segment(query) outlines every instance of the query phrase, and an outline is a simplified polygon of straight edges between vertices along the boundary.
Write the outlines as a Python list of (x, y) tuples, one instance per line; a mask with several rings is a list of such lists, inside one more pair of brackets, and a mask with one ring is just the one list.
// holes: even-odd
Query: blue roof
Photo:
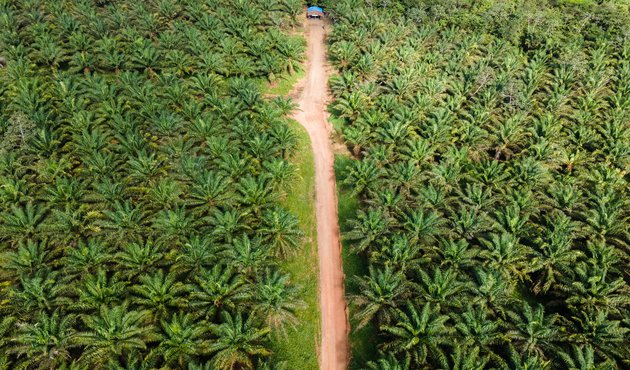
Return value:
[(320, 7), (316, 6), (312, 6), (308, 8), (308, 12), (310, 12), (314, 11), (323, 13), (323, 9)]

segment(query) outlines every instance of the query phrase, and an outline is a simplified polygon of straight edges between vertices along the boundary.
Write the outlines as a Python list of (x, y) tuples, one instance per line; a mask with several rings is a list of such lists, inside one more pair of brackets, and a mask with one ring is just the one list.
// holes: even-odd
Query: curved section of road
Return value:
[(298, 86), (301, 91), (298, 98), (299, 110), (295, 112), (294, 117), (308, 132), (314, 153), (316, 193), (316, 209), (319, 264), (319, 283), (321, 318), (320, 370), (346, 370), (348, 362), (348, 335), (349, 329), (344, 292), (344, 277), (342, 265), (335, 177), (333, 167), (334, 159), (330, 137), (331, 129), (327, 119), (326, 105), (328, 101), (327, 71), (324, 22), (320, 20), (308, 20), (305, 24), (308, 42), (307, 76)]

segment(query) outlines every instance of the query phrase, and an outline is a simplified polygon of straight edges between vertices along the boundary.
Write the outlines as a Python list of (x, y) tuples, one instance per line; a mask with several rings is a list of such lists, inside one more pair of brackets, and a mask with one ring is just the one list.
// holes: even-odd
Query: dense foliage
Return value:
[(276, 264), (299, 248), (302, 236), (295, 217), (279, 204), (294, 171), (289, 161), (297, 140), (284, 118), (294, 105), (284, 98), (266, 99), (262, 97), (262, 83), (298, 69), (303, 52), (303, 40), (288, 35), (302, 9), (302, 1), (162, 0), (0, 0), (0, 233), (0, 368), (157, 368), (223, 369), (272, 368), (271, 336), (288, 331), (301, 304), (299, 290)]
[(379, 360), (360, 365), (375, 369), (476, 369), (485, 368), (544, 369), (548, 368), (599, 369), (627, 368), (630, 364), (629, 323), (630, 173), (630, 19), (624, 2), (556, 1), (512, 1), (351, 0), (326, 2), (336, 25), (330, 37), (330, 57), (340, 73), (330, 81), (335, 100), (329, 109), (339, 118), (342, 135), (353, 156), (340, 170), (344, 186), (358, 197), (360, 208), (344, 238), (369, 262), (369, 273), (353, 282), (358, 293), (351, 295), (351, 319), (355, 328), (370, 324), (378, 333)]

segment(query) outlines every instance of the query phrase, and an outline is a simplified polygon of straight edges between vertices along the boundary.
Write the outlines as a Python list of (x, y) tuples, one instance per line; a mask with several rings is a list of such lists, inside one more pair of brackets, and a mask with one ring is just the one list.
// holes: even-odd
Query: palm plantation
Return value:
[(293, 331), (297, 312), (304, 308), (300, 288), (279, 264), (302, 248), (303, 236), (295, 216), (281, 205), (296, 173), (290, 162), (296, 148), (296, 134), (289, 128), (287, 115), (295, 106), (285, 98), (267, 99), (262, 90), (266, 84), (300, 69), (304, 46), (301, 39), (288, 34), (295, 28), (302, 5), (300, 1), (192, 1), (188, 0), (140, 1), (28, 1), (0, 1), (0, 131), (0, 368), (166, 368), (247, 369), (283, 366), (272, 346), (272, 339), (280, 341)]
[(356, 344), (351, 369), (619, 369), (628, 367), (629, 305), (630, 188), (628, 184), (630, 132), (629, 119), (630, 57), (628, 3), (624, 1), (364, 1), (325, 1), (335, 24), (329, 39), (330, 60), (340, 73), (329, 81), (334, 100), (329, 107), (348, 150), (338, 172), (342, 195), (358, 200), (358, 211), (345, 221), (346, 254), (358, 254), (367, 266), (349, 282), (350, 319)]
[[(300, 140), (287, 118), (297, 105), (287, 97), (267, 97), (264, 87), (302, 68), (304, 43), (298, 35), (304, 3), (297, 0), (244, 1), (212, 0), (98, 0), (0, 0), (0, 369), (286, 369), (285, 354), (276, 351), (273, 343), (292, 340), (307, 300), (285, 263), (301, 251), (307, 238), (298, 218), (284, 203), (300, 170), (293, 163)], [(446, 0), (320, 1), (332, 23), (327, 43), (331, 64), (338, 72), (328, 81), (333, 99), (328, 107), (345, 148), (336, 171), (341, 194), (359, 207), (341, 222), (346, 256), (355, 256), (362, 266), (347, 282), (352, 344), (361, 336), (370, 336), (353, 348), (351, 369), (623, 369), (630, 366), (630, 274), (630, 185), (630, 21), (628, 0), (564, 0), (500, 1)], [(297, 348), (297, 358), (315, 358), (316, 348)]]

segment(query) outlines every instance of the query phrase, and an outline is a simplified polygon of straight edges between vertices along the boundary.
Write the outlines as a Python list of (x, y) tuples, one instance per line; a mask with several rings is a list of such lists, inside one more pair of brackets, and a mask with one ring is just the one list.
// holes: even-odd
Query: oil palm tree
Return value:
[(558, 356), (566, 367), (571, 370), (606, 370), (615, 369), (615, 364), (611, 359), (603, 360), (596, 359), (595, 352), (592, 346), (588, 345), (582, 346), (572, 345), (572, 352), (562, 352), (558, 353)]
[(179, 313), (175, 313), (170, 320), (162, 319), (161, 322), (162, 332), (159, 336), (159, 344), (155, 352), (157, 356), (162, 357), (166, 366), (176, 366), (182, 368), (191, 363), (201, 355), (207, 352), (209, 344), (207, 337), (207, 332), (203, 323), (196, 322), (190, 314)]
[(183, 306), (186, 302), (183, 296), (186, 291), (186, 287), (181, 282), (177, 282), (176, 276), (172, 273), (165, 275), (163, 270), (159, 269), (152, 275), (143, 275), (139, 277), (139, 284), (132, 286), (131, 289), (134, 295), (132, 302), (137, 305), (150, 310), (156, 319), (161, 319), (167, 316), (170, 312), (174, 311)]
[(261, 236), (261, 240), (266, 243), (276, 256), (284, 258), (295, 254), (303, 235), (302, 231), (299, 228), (297, 218), (283, 208), (274, 208), (276, 209), (266, 211), (262, 217), (262, 226), (259, 230)]
[(293, 327), (299, 323), (297, 316), (298, 309), (299, 310), (305, 307), (305, 303), (299, 298), (300, 290), (297, 286), (290, 284), (290, 276), (287, 274), (282, 274), (277, 271), (267, 269), (262, 273), (262, 277), (257, 279), (256, 290), (254, 294), (257, 301), (254, 305), (254, 311), (261, 316), (266, 326), (272, 329), (277, 333), (281, 332), (286, 335), (286, 327)]
[(351, 297), (352, 303), (358, 307), (358, 311), (354, 314), (354, 318), (357, 322), (357, 329), (361, 329), (376, 317), (379, 323), (392, 323), (395, 314), (395, 310), (402, 306), (401, 302), (410, 297), (414, 284), (407, 280), (403, 273), (395, 271), (391, 268), (387, 267), (383, 269), (377, 268), (370, 266), (370, 273), (368, 277), (356, 277), (357, 293)]
[(62, 315), (59, 310), (55, 310), (52, 314), (41, 313), (34, 323), (27, 323), (20, 327), (18, 333), (15, 338), (15, 344), (9, 351), (15, 353), (20, 362), (20, 366), (29, 367), (33, 366), (40, 368), (52, 368), (60, 366), (66, 362), (71, 357), (70, 353), (75, 346), (74, 339), (76, 332), (73, 327), (77, 317), (73, 315)]
[(204, 236), (192, 235), (182, 247), (180, 251), (174, 259), (174, 263), (172, 267), (174, 272), (185, 273), (193, 277), (201, 274), (204, 270), (213, 266), (220, 260), (220, 248), (211, 238)]
[(209, 318), (213, 317), (224, 309), (236, 309), (240, 303), (247, 301), (252, 297), (251, 286), (245, 282), (244, 278), (241, 274), (234, 272), (232, 268), (222, 265), (216, 265), (210, 269), (201, 271), (199, 275), (194, 278), (195, 283), (192, 287), (189, 298), (190, 304), (194, 307), (203, 308), (206, 317)]
[(46, 217), (48, 212), (48, 210), (41, 206), (30, 202), (22, 206), (18, 205), (11, 205), (10, 210), (0, 213), (0, 237), (6, 238), (11, 237), (16, 237), (23, 240), (33, 237), (35, 234), (40, 232), (40, 228)]
[(98, 312), (93, 315), (83, 315), (82, 320), (85, 326), (85, 330), (77, 333), (74, 340), (76, 344), (84, 347), (80, 361), (96, 368), (102, 368), (108, 363), (137, 350), (143, 350), (147, 348), (147, 344), (156, 340), (157, 336), (153, 327), (148, 324), (150, 312), (130, 310), (127, 302), (114, 307), (101, 306)]
[(379, 355), (379, 359), (375, 361), (369, 361), (367, 364), (367, 368), (370, 370), (407, 370), (411, 369), (410, 364), (410, 357), (406, 356), (404, 360), (399, 360), (393, 353), (389, 352), (387, 354), (381, 353)]
[(115, 274), (108, 276), (108, 272), (104, 269), (100, 268), (94, 273), (90, 273), (83, 277), (82, 281), (74, 288), (74, 292), (77, 297), (77, 301), (73, 303), (72, 307), (78, 310), (89, 311), (95, 310), (104, 305), (110, 305), (118, 303), (123, 292), (127, 287), (127, 283), (118, 279), (120, 278)]
[(528, 304), (525, 304), (518, 314), (510, 312), (509, 316), (514, 325), (514, 329), (510, 329), (506, 334), (517, 346), (521, 351), (530, 354), (534, 353), (541, 358), (545, 358), (545, 351), (555, 349), (555, 342), (559, 335), (556, 323), (559, 317), (555, 314), (549, 315), (545, 315), (543, 306), (539, 305), (532, 307)]
[(379, 328), (383, 333), (391, 337), (391, 340), (382, 345), (384, 350), (389, 350), (395, 353), (402, 353), (411, 357), (414, 366), (423, 366), (433, 361), (440, 365), (446, 362), (446, 357), (442, 348), (450, 343), (454, 328), (445, 325), (449, 320), (448, 316), (441, 315), (439, 305), (433, 305), (429, 303), (425, 303), (420, 312), (411, 302), (407, 302), (405, 310), (397, 309), (394, 314), (395, 320), (389, 325), (384, 325)]
[(249, 369), (254, 369), (254, 360), (261, 357), (269, 356), (271, 352), (267, 347), (265, 343), (266, 339), (270, 332), (269, 327), (259, 326), (255, 323), (253, 315), (245, 316), (239, 312), (232, 314), (224, 310), (221, 314), (221, 324), (213, 324), (208, 328), (215, 338), (211, 342), (208, 349), (213, 355), (212, 360), (213, 366), (217, 369), (232, 369), (236, 368)]

